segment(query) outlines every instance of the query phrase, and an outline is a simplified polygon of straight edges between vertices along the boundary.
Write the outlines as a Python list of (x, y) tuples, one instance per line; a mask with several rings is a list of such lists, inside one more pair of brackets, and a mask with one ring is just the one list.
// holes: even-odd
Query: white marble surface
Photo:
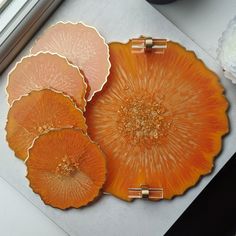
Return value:
[[(231, 19), (236, 12), (235, 0), (227, 0), (223, 1), (219, 0), (180, 0), (176, 2), (165, 6), (157, 6), (158, 9), (213, 57), (215, 56), (215, 50), (217, 46), (217, 41), (222, 31), (226, 26), (227, 22)], [(59, 228), (47, 218), (37, 209), (32, 205), (20, 194), (2, 180), (0, 178), (0, 235), (8, 236), (48, 235), (53, 236), (68, 235)], [(121, 221), (112, 225), (113, 229), (108, 225), (104, 225), (103, 229), (109, 228), (103, 235), (120, 235), (124, 232), (120, 227), (120, 231), (116, 231), (123, 223), (123, 229), (138, 226), (142, 223), (143, 231), (133, 231), (137, 234), (128, 233), (127, 235), (141, 235), (163, 235), (163, 229), (159, 231), (158, 227), (149, 227), (155, 225), (153, 218), (156, 212), (151, 211), (154, 206), (151, 204), (136, 203), (131, 206), (145, 213), (143, 217), (136, 217), (130, 225), (130, 217), (135, 217), (132, 213), (132, 209), (126, 207), (126, 204), (120, 204), (116, 199), (112, 204), (107, 197), (102, 202), (98, 203), (109, 209), (110, 213), (106, 216), (108, 223), (113, 215), (115, 220), (120, 219)], [(87, 219), (87, 225), (81, 225), (78, 217), (78, 224), (81, 228), (81, 233), (74, 233), (74, 235), (92, 235), (97, 230), (92, 228), (103, 222), (104, 215), (99, 215), (99, 211), (93, 207), (85, 210), (95, 215), (94, 219), (99, 220), (101, 217), (101, 222), (92, 222)], [(208, 175), (201, 183), (198, 187), (189, 192), (182, 198), (178, 198), (182, 205), (187, 197), (190, 202), (197, 194), (197, 188), (203, 188), (210, 179)], [(24, 175), (24, 170), (20, 162), (11, 161), (16, 164), (12, 169), (12, 174), (16, 173), (13, 179), (15, 183), (18, 177), (18, 173)], [(52, 216), (62, 220), (69, 218), (69, 214), (65, 213), (66, 216), (62, 217), (57, 211), (53, 212), (46, 207), (40, 208), (45, 212), (49, 210)], [(25, 185), (23, 191), (31, 201), (33, 198), (40, 207), (40, 200), (33, 195), (29, 189)], [(87, 23), (95, 23), (98, 27), (102, 23), (99, 19), (99, 13), (87, 19)], [(106, 37), (112, 39), (117, 37), (114, 36), (116, 29), (109, 25), (105, 26), (110, 30)], [(61, 14), (57, 13), (51, 18), (55, 20), (60, 18), (64, 19), (67, 13), (65, 9)], [(128, 7), (141, 13), (140, 9), (137, 9), (133, 1), (126, 0)], [(170, 223), (169, 218), (172, 218), (167, 214), (163, 214), (161, 224)], [(78, 12), (86, 11), (89, 4), (84, 4)], [(181, 212), (177, 204), (172, 204), (174, 211)], [(152, 10), (148, 10), (145, 3), (144, 11), (150, 14), (154, 14)], [(224, 164), (220, 158), (217, 162), (218, 167)], [(119, 11), (123, 10), (119, 4), (114, 10)], [(147, 214), (149, 218), (144, 216), (148, 210), (151, 214)], [(86, 15), (81, 15), (82, 20), (86, 19)], [(109, 0), (107, 4), (113, 4), (113, 0)], [(147, 18), (157, 19), (147, 14)], [(154, 22), (150, 30), (154, 32)], [(105, 27), (100, 26), (100, 30), (103, 31)], [(209, 62), (210, 66), (213, 66), (214, 62)], [(68, 226), (69, 222), (65, 222), (64, 226)], [(0, 84), (6, 83), (1, 79)], [(137, 29), (130, 29), (131, 33)], [(135, 21), (135, 18), (130, 18), (131, 21)], [(123, 17), (128, 17), (124, 12)], [(96, 0), (98, 5), (101, 1)], [(114, 12), (114, 16), (119, 13)], [(169, 31), (169, 36), (173, 33)], [(5, 163), (0, 161), (0, 165)], [(118, 217), (114, 213), (120, 214)], [(72, 224), (77, 224), (75, 220)], [(201, 51), (199, 54), (204, 56)], [(126, 8), (124, 3), (124, 9)], [(181, 36), (180, 38), (185, 39)]]
[(40, 211), (35, 207), (24, 197), (7, 183), (2, 179), (0, 177), (0, 235), (5, 236), (34, 236), (32, 235), (39, 236), (63, 236), (68, 234), (63, 231), (56, 225), (50, 220)]

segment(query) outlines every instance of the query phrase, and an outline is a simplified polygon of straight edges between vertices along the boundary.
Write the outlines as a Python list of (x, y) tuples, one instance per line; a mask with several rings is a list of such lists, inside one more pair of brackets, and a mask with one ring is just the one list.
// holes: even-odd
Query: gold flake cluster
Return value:
[(127, 141), (131, 142), (131, 144), (143, 144), (146, 146), (156, 144), (160, 141), (162, 137), (166, 136), (171, 125), (171, 120), (166, 116), (167, 110), (160, 99), (160, 102), (147, 97), (145, 98), (126, 98), (124, 102), (120, 107), (117, 114), (117, 124), (118, 130), (122, 135), (126, 137)]
[(39, 133), (44, 133), (49, 131), (53, 126), (54, 125), (44, 125), (42, 126), (36, 127), (36, 129), (38, 132)]
[(64, 157), (61, 162), (57, 165), (56, 169), (56, 173), (62, 176), (73, 176), (76, 172), (78, 169), (78, 165), (74, 162), (71, 161), (68, 157)]

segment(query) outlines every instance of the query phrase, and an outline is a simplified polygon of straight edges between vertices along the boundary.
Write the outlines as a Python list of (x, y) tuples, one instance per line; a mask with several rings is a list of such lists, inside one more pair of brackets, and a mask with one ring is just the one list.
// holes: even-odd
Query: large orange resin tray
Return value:
[(190, 187), (196, 184), (200, 177), (212, 171), (214, 158), (221, 150), (221, 137), (228, 132), (228, 121), (226, 112), (228, 104), (223, 94), (223, 89), (219, 82), (218, 77), (199, 60), (193, 52), (188, 51), (176, 42), (168, 41), (162, 53), (156, 53), (154, 49), (136, 53), (132, 48), (132, 44), (130, 40), (127, 44), (117, 43), (110, 43), (110, 58), (112, 66), (109, 79), (102, 92), (95, 95), (93, 100), (87, 106), (86, 116), (88, 127), (88, 132), (91, 138), (99, 144), (106, 155), (108, 172), (104, 190), (124, 200), (132, 200), (129, 196), (129, 188), (139, 188), (144, 185), (150, 188), (163, 188), (163, 199), (170, 199), (174, 196), (182, 194)]

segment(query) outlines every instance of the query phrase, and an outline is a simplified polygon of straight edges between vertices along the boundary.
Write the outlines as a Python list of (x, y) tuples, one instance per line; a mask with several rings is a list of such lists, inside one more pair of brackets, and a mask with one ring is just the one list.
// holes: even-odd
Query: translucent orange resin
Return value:
[(71, 99), (63, 94), (50, 90), (47, 89), (39, 91), (33, 91), (28, 95), (22, 97), (21, 99), (14, 102), (8, 113), (8, 118), (6, 127), (7, 135), (6, 137), (10, 147), (14, 150), (16, 156), (21, 159), (25, 160), (28, 154), (27, 152), (33, 141), (37, 136), (48, 131), (53, 128), (78, 127), (86, 132), (87, 128), (85, 123), (85, 119), (81, 110), (79, 110)]
[(8, 93), (8, 101), (10, 106), (14, 100), (19, 99), (23, 95), (29, 94), (32, 90), (51, 89), (63, 92), (68, 95), (71, 96), (81, 110), (85, 110), (86, 100), (85, 101), (86, 88), (87, 86), (82, 75), (79, 71), (78, 68), (69, 63), (65, 58), (55, 54), (47, 53), (40, 53), (35, 55), (31, 55), (23, 58), (10, 73), (9, 75), (7, 88), (6, 89)]
[(32, 53), (36, 53), (40, 51), (48, 51), (59, 54), (66, 57), (67, 59), (82, 70), (85, 76), (89, 86), (89, 91), (87, 99), (91, 100), (92, 96), (98, 91), (100, 91), (107, 80), (107, 76), (109, 75), (110, 66), (109, 57), (109, 52), (108, 47), (104, 39), (98, 32), (95, 28), (89, 26), (82, 23), (64, 23), (60, 22), (48, 28), (41, 37), (37, 40), (35, 44), (31, 50)]
[(90, 140), (88, 136), (84, 134), (81, 130), (75, 129), (62, 129), (60, 130), (54, 130), (42, 135), (36, 139), (33, 146), (29, 151), (29, 157), (26, 162), (28, 172), (27, 177), (34, 192), (39, 194), (41, 198), (45, 203), (57, 208), (64, 209), (72, 207), (78, 208), (86, 205), (100, 195), (100, 190), (105, 180), (106, 167), (105, 166), (105, 159), (104, 155), (97, 145)]

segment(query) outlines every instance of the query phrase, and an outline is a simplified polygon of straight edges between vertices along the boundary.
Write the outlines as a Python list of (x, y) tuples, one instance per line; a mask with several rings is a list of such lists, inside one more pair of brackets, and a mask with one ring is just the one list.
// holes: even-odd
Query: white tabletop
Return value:
[(236, 14), (236, 0), (179, 0), (173, 3), (165, 5), (156, 5), (155, 7), (174, 24), (182, 31), (186, 34), (195, 42), (200, 46), (208, 53), (213, 57), (217, 56), (216, 55), (216, 50), (218, 46), (218, 40), (222, 33), (226, 28), (228, 23)]
[[(180, 0), (169, 5), (156, 6), (157, 9), (181, 29), (185, 33), (204, 49), (208, 53), (215, 58), (218, 39), (225, 28), (228, 22), (236, 13), (236, 0), (206, 0), (202, 1), (188, 0)], [(25, 236), (32, 235), (36, 236), (47, 235), (53, 236), (68, 235), (63, 230), (58, 227), (22, 196), (10, 186), (0, 178), (0, 234), (6, 236)]]

